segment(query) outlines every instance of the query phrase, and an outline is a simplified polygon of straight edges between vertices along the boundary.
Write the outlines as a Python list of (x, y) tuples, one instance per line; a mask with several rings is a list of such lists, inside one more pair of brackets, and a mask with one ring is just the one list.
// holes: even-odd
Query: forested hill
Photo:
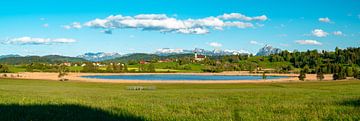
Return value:
[(164, 56), (162, 56), (154, 54), (138, 53), (134, 53), (136, 54), (131, 54), (126, 56), (120, 57), (114, 59), (103, 61), (106, 62), (124, 62), (126, 63), (132, 61), (142, 61), (140, 60), (149, 61), (153, 60), (170, 59), (175, 59), (187, 57), (192, 57), (195, 55), (193, 54), (176, 54)]
[(31, 56), (19, 57), (15, 57), (1, 58), (0, 61), (1, 64), (6, 64), (15, 65), (22, 64), (39, 63), (48, 63), (53, 64), (57, 63), (70, 62), (87, 62), (87, 60), (80, 58), (71, 57), (55, 55), (50, 55), (46, 56)]

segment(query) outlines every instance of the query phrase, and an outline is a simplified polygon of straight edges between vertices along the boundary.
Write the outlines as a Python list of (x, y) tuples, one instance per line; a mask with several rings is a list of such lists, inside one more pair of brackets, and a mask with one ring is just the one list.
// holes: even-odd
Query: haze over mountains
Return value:
[[(133, 60), (146, 59), (156, 58), (171, 57), (174, 55), (174, 57), (181, 56), (189, 56), (195, 52), (199, 54), (210, 56), (234, 55), (250, 55), (251, 53), (247, 51), (243, 50), (229, 50), (227, 49), (223, 50), (219, 49), (209, 50), (198, 48), (191, 50), (179, 49), (165, 48), (158, 49), (153, 53), (134, 53), (128, 54), (112, 53), (98, 52), (94, 53), (90, 52), (74, 57), (70, 57), (57, 55), (37, 56), (31, 56), (9, 55), (4, 55), (0, 56), (0, 62), (15, 63), (30, 62), (31, 60), (35, 60), (41, 62), (77, 62), (90, 61), (94, 62), (107, 61), (125, 61), (133, 59)], [(259, 56), (264, 56), (281, 52), (281, 49), (273, 47), (269, 45), (266, 45), (258, 51), (256, 55)]]

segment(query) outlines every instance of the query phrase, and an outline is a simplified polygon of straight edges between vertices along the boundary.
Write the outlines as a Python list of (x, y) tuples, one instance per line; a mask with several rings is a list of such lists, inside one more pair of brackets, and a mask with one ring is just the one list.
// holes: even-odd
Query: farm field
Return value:
[[(124, 84), (102, 83), (67, 82), (40, 80), (30, 80), (0, 79), (0, 119), (5, 120), (27, 120), (40, 121), (45, 120), (49, 121), (88, 120), (88, 121), (95, 120), (360, 120), (360, 80), (335, 81), (298, 82), (286, 83), (233, 84)], [(147, 87), (151, 87), (151, 90), (131, 90), (128, 88), (134, 86)]]

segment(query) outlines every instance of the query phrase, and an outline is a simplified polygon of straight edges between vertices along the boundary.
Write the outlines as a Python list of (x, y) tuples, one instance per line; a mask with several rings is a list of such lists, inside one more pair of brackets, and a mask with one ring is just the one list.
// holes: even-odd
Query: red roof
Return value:
[(203, 55), (197, 55), (197, 58), (205, 58), (205, 56)]

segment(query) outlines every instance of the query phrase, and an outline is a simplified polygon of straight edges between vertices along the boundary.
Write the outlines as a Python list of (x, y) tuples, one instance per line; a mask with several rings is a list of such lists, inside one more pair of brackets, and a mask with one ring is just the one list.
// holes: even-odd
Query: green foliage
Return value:
[(57, 64), (67, 62), (88, 62), (84, 59), (72, 57), (61, 56), (55, 55), (50, 55), (48, 56), (34, 56), (18, 57), (14, 57), (2, 58), (0, 59), (0, 63), (12, 65), (30, 64), (34, 63), (51, 64)]
[(8, 66), (0, 64), (0, 73), (9, 73), (10, 71), (8, 67)]
[(263, 72), (262, 75), (262, 79), (266, 80), (267, 77), (265, 72)]
[(58, 74), (59, 72), (58, 76), (60, 79), (60, 81), (64, 81), (67, 79), (63, 78), (68, 74), (69, 70), (66, 66), (62, 65), (61, 64), (58, 68)]
[(100, 71), (98, 66), (97, 66), (92, 63), (88, 62), (89, 63), (85, 63), (85, 65), (81, 71), (82, 72), (99, 72)]
[(306, 71), (305, 70), (301, 70), (300, 73), (299, 77), (298, 75), (299, 80), (304, 81), (306, 77)]
[(316, 76), (318, 80), (323, 80), (324, 79), (324, 75), (322, 69), (323, 68), (318, 67), (317, 71), (316, 75), (317, 74)]
[(151, 63), (151, 65), (150, 63), (147, 69), (148, 72), (155, 72), (156, 70), (155, 69), (155, 65)]

